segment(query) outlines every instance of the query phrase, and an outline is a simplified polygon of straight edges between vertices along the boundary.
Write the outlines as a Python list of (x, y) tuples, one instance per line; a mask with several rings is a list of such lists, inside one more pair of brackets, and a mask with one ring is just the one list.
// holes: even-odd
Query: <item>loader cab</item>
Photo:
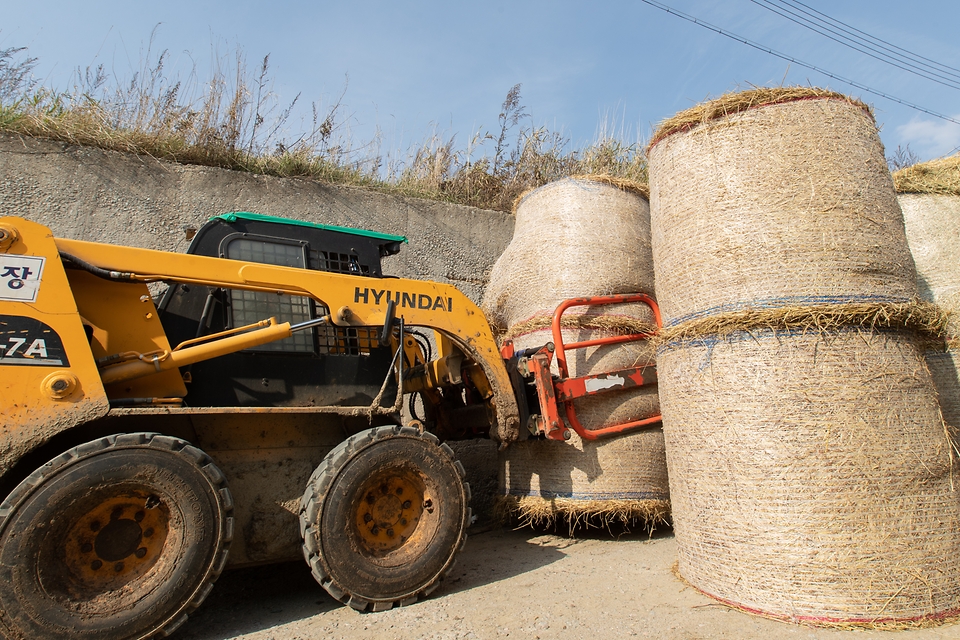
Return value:
[[(349, 328), (320, 326), (256, 348), (194, 364), (185, 373), (188, 391), (186, 405), (194, 407), (254, 407), (367, 406), (376, 397), (391, 365), (391, 350), (379, 346), (377, 328)], [(381, 258), (398, 253), (405, 237), (242, 212), (216, 216), (197, 231), (186, 253), (376, 278), (383, 277)], [(327, 315), (330, 311), (311, 298), (174, 283), (164, 294), (158, 308), (159, 316), (171, 344), (254, 323), (272, 316), (295, 324)], [(392, 405), (396, 394), (388, 393), (382, 402)]]

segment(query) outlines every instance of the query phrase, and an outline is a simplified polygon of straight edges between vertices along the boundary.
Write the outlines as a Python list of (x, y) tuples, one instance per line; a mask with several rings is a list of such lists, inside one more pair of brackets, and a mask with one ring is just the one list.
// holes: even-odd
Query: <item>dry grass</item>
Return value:
[[(637, 177), (643, 180), (643, 182), (632, 179), (622, 178), (606, 174), (578, 174), (567, 176), (558, 176), (561, 177), (568, 177), (576, 179), (596, 182), (613, 186), (625, 191), (634, 193), (649, 201), (650, 192), (645, 169)], [(531, 187), (527, 188), (517, 195), (514, 199), (511, 209), (515, 214), (520, 203), (526, 196), (541, 185)]]
[(628, 500), (620, 499), (598, 500), (579, 500), (567, 498), (505, 495), (498, 497), (495, 509), (497, 519), (502, 523), (517, 521), (520, 527), (550, 528), (562, 523), (567, 525), (569, 535), (573, 536), (577, 530), (596, 528), (609, 530), (611, 526), (640, 527), (651, 533), (658, 526), (670, 524), (670, 500)]
[(60, 91), (38, 85), (32, 74), (37, 59), (26, 57), (22, 48), (0, 49), (0, 131), (148, 156), (168, 161), (209, 166), (286, 177), (301, 177), (510, 212), (514, 199), (524, 191), (570, 175), (603, 174), (625, 183), (646, 183), (646, 161), (641, 143), (628, 143), (602, 132), (592, 144), (574, 150), (566, 136), (534, 125), (521, 100), (520, 85), (512, 86), (503, 102), (496, 131), (475, 131), (465, 148), (457, 148), (454, 136), (429, 135), (403, 158), (383, 157), (378, 139), (358, 144), (352, 140), (340, 97), (330, 105), (311, 104), (312, 118), (297, 127), (290, 121), (301, 96), (284, 105), (270, 89), (269, 57), (265, 57), (251, 74), (241, 51), (232, 57), (221, 57), (208, 82), (183, 82), (167, 68), (167, 52), (153, 58), (148, 47), (140, 68), (129, 81), (107, 76), (102, 66), (79, 71), (70, 90)]
[(648, 150), (661, 140), (673, 134), (688, 130), (700, 124), (758, 107), (811, 99), (836, 99), (846, 101), (863, 109), (872, 118), (872, 110), (868, 105), (854, 98), (829, 90), (813, 87), (777, 87), (773, 88), (756, 88), (751, 90), (729, 93), (681, 112), (661, 122), (658, 126), (649, 145)]
[(960, 196), (960, 155), (955, 155), (946, 158), (942, 158), (923, 163), (913, 165), (899, 170), (893, 173), (895, 187), (898, 193), (910, 193), (948, 195)]
[[(652, 334), (657, 332), (657, 325), (626, 315), (599, 315), (587, 313), (588, 314), (571, 314), (561, 317), (561, 328), (568, 329), (599, 330), (611, 335)], [(552, 324), (552, 316), (541, 315), (516, 323), (505, 332), (502, 339), (510, 339), (536, 331), (550, 328)]]
[(946, 334), (948, 314), (939, 307), (931, 303), (916, 300), (908, 303), (851, 303), (798, 306), (763, 309), (748, 309), (717, 314), (687, 321), (672, 327), (665, 328), (654, 338), (659, 345), (690, 340), (708, 336), (724, 337), (740, 332), (763, 331), (826, 332), (855, 327), (865, 330), (889, 329), (912, 332), (932, 340), (941, 340)]

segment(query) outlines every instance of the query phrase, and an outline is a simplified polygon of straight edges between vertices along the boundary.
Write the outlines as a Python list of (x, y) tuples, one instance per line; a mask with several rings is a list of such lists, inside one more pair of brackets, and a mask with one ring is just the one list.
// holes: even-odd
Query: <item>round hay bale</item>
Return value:
[[(916, 265), (920, 295), (928, 301), (936, 303), (952, 311), (960, 310), (960, 262), (957, 258), (960, 250), (960, 195), (920, 194), (899, 194), (899, 203), (903, 213), (907, 240)], [(960, 174), (960, 165), (956, 173)]]
[[(546, 185), (521, 196), (515, 206), (516, 222), (513, 240), (493, 268), (482, 306), (493, 326), (512, 339), (517, 349), (537, 347), (553, 341), (550, 325), (555, 308), (565, 299), (621, 293), (653, 293), (653, 272), (649, 230), (649, 208), (644, 187), (603, 176), (576, 176)], [(501, 453), (501, 489), (507, 510), (518, 511), (527, 523), (542, 524), (563, 518), (572, 525), (583, 520), (633, 524), (639, 520), (650, 526), (664, 519), (668, 511), (668, 492), (662, 434), (656, 429), (594, 441), (582, 441), (575, 433), (570, 442), (531, 440), (515, 443)], [(571, 308), (563, 317), (562, 334), (567, 344), (607, 336), (650, 332), (655, 326), (654, 316), (645, 304)], [(580, 423), (589, 430), (657, 415), (659, 409), (655, 385), (579, 399), (575, 404)], [(568, 375), (581, 376), (637, 366), (653, 361), (654, 353), (649, 342), (597, 347), (569, 352)]]
[(570, 441), (531, 440), (514, 443), (500, 453), (500, 484), (505, 510), (518, 514), (524, 524), (551, 525), (558, 521), (566, 521), (572, 530), (579, 523), (604, 525), (611, 523), (652, 527), (667, 520), (670, 512), (669, 492), (663, 433), (659, 427), (622, 436), (586, 442), (574, 433)]
[(688, 319), (741, 309), (860, 301), (885, 302), (907, 301), (917, 294), (913, 262), (906, 245), (903, 222), (875, 123), (866, 105), (839, 94), (811, 88), (759, 89), (722, 97), (678, 115), (660, 126), (648, 151), (651, 195), (652, 231), (657, 290), (665, 325), (678, 324)]
[(908, 243), (916, 264), (918, 288), (923, 299), (938, 305), (951, 315), (947, 330), (949, 341), (946, 349), (941, 345), (934, 345), (925, 353), (938, 393), (944, 420), (953, 427), (960, 427), (960, 360), (956, 340), (960, 335), (960, 262), (957, 257), (960, 252), (960, 156), (953, 157), (913, 166), (896, 172), (893, 176), (899, 190), (909, 190), (913, 193), (900, 193), (898, 197), (904, 218)]
[(955, 486), (956, 460), (937, 406), (931, 378), (915, 336), (893, 333), (849, 330), (794, 332), (760, 331), (665, 344), (657, 354), (672, 503), (681, 575), (696, 588), (728, 605), (779, 619), (826, 626), (907, 627), (960, 614), (960, 501)]
[(501, 331), (541, 314), (550, 314), (562, 300), (581, 296), (639, 292), (651, 294), (653, 290), (653, 270), (650, 240), (649, 203), (637, 191), (598, 176), (588, 176), (557, 181), (531, 191), (518, 200), (515, 210), (516, 219), (513, 239), (492, 269), (488, 286), (481, 306), (493, 326)]

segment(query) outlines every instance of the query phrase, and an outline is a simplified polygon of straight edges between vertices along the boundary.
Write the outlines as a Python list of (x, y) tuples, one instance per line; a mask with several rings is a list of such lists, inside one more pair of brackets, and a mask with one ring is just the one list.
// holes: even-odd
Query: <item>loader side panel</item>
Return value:
[(109, 406), (72, 291), (52, 235), (46, 227), (20, 219), (0, 218), (0, 225), (14, 240), (0, 250), (0, 404), (4, 418), (0, 424), (0, 468), (3, 473), (12, 468), (21, 457), (62, 431), (105, 415)]

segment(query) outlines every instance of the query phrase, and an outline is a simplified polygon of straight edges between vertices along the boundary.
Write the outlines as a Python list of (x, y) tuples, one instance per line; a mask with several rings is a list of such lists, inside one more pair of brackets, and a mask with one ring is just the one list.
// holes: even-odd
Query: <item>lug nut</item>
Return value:
[(409, 500), (403, 502), (402, 507), (403, 509), (407, 509), (411, 508), (412, 504), (413, 503)]
[(371, 514), (369, 513), (365, 513), (363, 517), (363, 519), (365, 523), (369, 523), (373, 519)]
[(124, 563), (122, 562), (117, 562), (114, 566), (115, 571), (118, 572), (122, 571), (124, 568)]
[(91, 569), (95, 571), (100, 569), (101, 568), (103, 564), (101, 560), (97, 559), (91, 563)]
[(93, 545), (90, 543), (83, 543), (81, 547), (81, 552), (86, 553), (90, 553), (93, 549)]
[(141, 559), (144, 558), (147, 553), (147, 549), (143, 547), (140, 547), (135, 553), (136, 557)]

